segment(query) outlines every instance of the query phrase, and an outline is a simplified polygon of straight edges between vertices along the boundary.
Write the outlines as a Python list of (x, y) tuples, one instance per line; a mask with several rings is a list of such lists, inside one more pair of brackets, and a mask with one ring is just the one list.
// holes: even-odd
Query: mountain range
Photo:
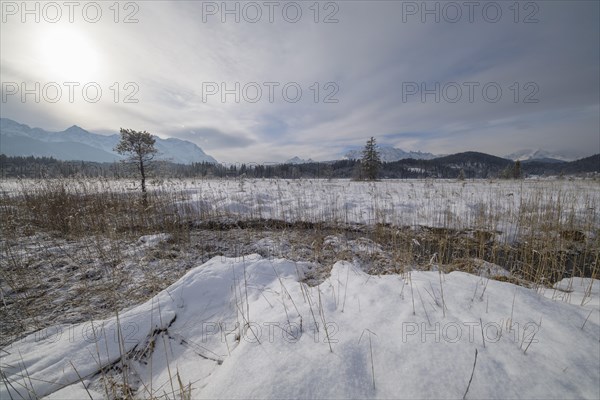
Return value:
[[(554, 162), (568, 162), (580, 158), (574, 155), (569, 155), (553, 152), (538, 148), (539, 149), (525, 149), (503, 156), (502, 158), (514, 161), (528, 162), (533, 161), (541, 161), (549, 163)], [(386, 162), (393, 162), (407, 159), (422, 160), (429, 160), (444, 157), (447, 155), (438, 155), (426, 152), (416, 151), (406, 151), (402, 149), (389, 146), (378, 146), (381, 161)], [(362, 149), (349, 151), (344, 154), (344, 159), (354, 160), (362, 158)]]
[[(10, 156), (24, 156), (51, 157), (61, 160), (79, 160), (95, 162), (114, 162), (124, 158), (113, 150), (121, 138), (119, 134), (107, 135), (95, 134), (75, 125), (63, 131), (57, 132), (52, 132), (37, 128), (32, 128), (7, 118), (0, 118), (0, 153)], [(173, 138), (163, 139), (155, 136), (155, 146), (158, 151), (157, 160), (167, 160), (175, 163), (186, 164), (206, 162), (211, 163), (218, 163), (215, 159), (206, 153), (198, 146), (191, 142)]]
[(573, 161), (579, 157), (573, 157), (562, 154), (557, 153), (538, 148), (539, 149), (524, 149), (504, 156), (503, 158), (509, 159), (515, 161), (530, 161), (535, 160), (549, 162), (559, 162), (561, 161), (566, 162)]
[[(113, 150), (120, 139), (120, 134), (104, 135), (90, 132), (76, 125), (59, 132), (53, 132), (38, 128), (32, 128), (26, 125), (7, 118), (0, 118), (0, 153), (10, 156), (24, 156), (51, 157), (62, 161), (79, 160), (93, 162), (114, 162), (124, 158)], [(158, 151), (158, 159), (180, 164), (186, 164), (207, 162), (216, 164), (217, 161), (192, 142), (173, 138), (164, 139), (154, 136), (156, 140), (155, 146)], [(519, 161), (526, 163), (562, 164), (577, 159), (576, 155), (570, 155), (547, 151), (539, 148), (519, 150), (501, 158), (507, 161)], [(390, 146), (378, 146), (380, 158), (383, 162), (391, 163), (403, 160), (430, 160), (443, 158), (448, 156), (418, 151), (408, 151)], [(362, 149), (355, 149), (346, 152), (340, 159), (353, 160), (362, 159)], [(296, 156), (283, 163), (297, 165), (315, 163), (312, 159), (304, 159)], [(327, 163), (336, 162), (332, 160)]]
[[(423, 152), (417, 151), (405, 151), (399, 148), (395, 148), (390, 146), (378, 146), (379, 155), (382, 162), (391, 162), (398, 161), (404, 159), (429, 160), (440, 156), (430, 153)], [(344, 158), (351, 160), (362, 159), (362, 149), (360, 150), (351, 150), (344, 154)]]
[(297, 156), (294, 156), (293, 158), (286, 160), (284, 164), (301, 164), (314, 163), (315, 161), (309, 158), (310, 159), (302, 159)]

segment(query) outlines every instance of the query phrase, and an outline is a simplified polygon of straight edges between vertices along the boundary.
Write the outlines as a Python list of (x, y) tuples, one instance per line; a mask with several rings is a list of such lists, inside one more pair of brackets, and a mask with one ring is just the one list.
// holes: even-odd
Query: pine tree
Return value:
[(513, 177), (514, 179), (518, 179), (521, 178), (522, 173), (521, 168), (521, 162), (518, 160), (517, 160), (514, 165), (513, 170)]
[(381, 162), (378, 150), (377, 149), (375, 138), (371, 137), (367, 142), (364, 149), (362, 154), (361, 165), (362, 175), (363, 179), (370, 180), (376, 180), (378, 175), (379, 169), (381, 165)]

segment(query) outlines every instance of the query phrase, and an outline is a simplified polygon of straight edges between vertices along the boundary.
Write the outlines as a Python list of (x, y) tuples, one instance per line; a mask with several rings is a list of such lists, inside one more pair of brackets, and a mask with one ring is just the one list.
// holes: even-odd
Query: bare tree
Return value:
[(125, 129), (121, 128), (120, 131), (121, 137), (120, 141), (114, 150), (119, 154), (127, 156), (126, 162), (137, 165), (141, 178), (141, 186), (144, 202), (147, 200), (146, 193), (146, 174), (148, 165), (157, 153), (155, 146), (155, 140), (151, 134), (145, 131), (140, 132), (130, 129)]

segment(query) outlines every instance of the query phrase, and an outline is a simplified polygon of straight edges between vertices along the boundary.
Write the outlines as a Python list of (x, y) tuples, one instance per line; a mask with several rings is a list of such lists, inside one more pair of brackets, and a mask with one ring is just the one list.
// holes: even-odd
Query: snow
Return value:
[(597, 280), (577, 280), (558, 282), (557, 288), (573, 290), (570, 302), (530, 289), (461, 272), (406, 271), (399, 275), (372, 276), (365, 273), (357, 264), (341, 261), (334, 264), (329, 277), (317, 287), (302, 283), (310, 264), (250, 254), (239, 258), (216, 257), (190, 270), (181, 279), (143, 304), (116, 313), (112, 318), (74, 325), (62, 325), (24, 338), (0, 350), (2, 371), (6, 378), (0, 388), (0, 398), (38, 396), (52, 398), (102, 398), (110, 388), (102, 383), (102, 374), (119, 383), (124, 374), (118, 370), (100, 367), (129, 365), (127, 382), (139, 398), (154, 396), (180, 397), (180, 384), (196, 398), (460, 398), (465, 394), (477, 351), (477, 361), (467, 398), (600, 398), (600, 322)]
[(147, 235), (142, 236), (138, 239), (138, 243), (143, 247), (154, 247), (171, 239), (171, 234), (162, 233), (161, 234)]
[(600, 286), (597, 280), (589, 278), (582, 278), (575, 277), (571, 278), (565, 278), (553, 285), (554, 290), (545, 290), (544, 294), (553, 299), (557, 299), (572, 304), (586, 305), (597, 308), (600, 308), (599, 295), (599, 290)]
[(515, 161), (524, 161), (540, 159), (552, 159), (564, 161), (572, 161), (578, 158), (581, 158), (581, 155), (569, 155), (561, 154), (556, 152), (552, 152), (539, 148), (535, 149), (526, 149), (520, 150), (504, 156), (503, 158), (509, 159)]
[[(422, 226), (458, 229), (476, 229), (497, 230), (509, 242), (523, 232), (519, 231), (523, 218), (543, 218), (544, 212), (554, 219), (553, 211), (560, 210), (561, 221), (567, 225), (572, 223), (595, 228), (584, 234), (593, 238), (600, 223), (600, 193), (597, 182), (592, 180), (514, 180), (496, 181), (480, 180), (459, 182), (452, 180), (387, 180), (369, 183), (346, 180), (315, 180), (244, 179), (242, 191), (240, 180), (230, 179), (212, 180), (174, 179), (147, 183), (149, 190), (167, 193), (174, 198), (173, 208), (183, 215), (191, 214), (202, 218), (261, 219), (273, 219), (289, 221), (328, 222), (335, 224), (391, 224), (395, 226)], [(65, 185), (66, 190), (84, 193), (113, 191), (126, 192), (138, 190), (139, 182), (130, 180), (74, 180)], [(24, 189), (39, 187), (39, 180), (5, 180), (0, 183), (0, 193), (14, 194)]]
[(297, 156), (294, 156), (294, 157), (285, 161), (285, 164), (299, 164), (314, 163), (315, 161), (310, 158), (306, 159), (303, 159)]
[[(143, 236), (119, 245), (125, 258), (117, 263), (116, 278), (130, 285), (150, 274), (156, 281), (156, 289), (128, 292), (111, 314), (90, 314), (105, 319), (83, 322), (82, 298), (102, 283), (102, 265), (92, 268), (84, 267), (93, 257), (82, 249), (96, 246), (104, 253), (111, 254), (111, 242), (72, 242), (39, 235), (21, 241), (15, 249), (37, 275), (57, 273), (62, 277), (48, 289), (32, 285), (28, 291), (47, 290), (52, 302), (67, 303), (68, 308), (54, 308), (40, 319), (58, 324), (21, 338), (0, 350), (0, 398), (41, 397), (60, 399), (119, 397), (125, 383), (140, 398), (159, 397), (180, 398), (182, 388), (196, 398), (461, 398), (467, 389), (477, 349), (477, 361), (467, 398), (600, 398), (600, 281), (575, 277), (559, 281), (551, 288), (532, 289), (490, 279), (497, 276), (516, 281), (503, 267), (481, 259), (470, 259), (472, 274), (457, 271), (445, 274), (434, 255), (429, 263), (431, 271), (415, 271), (390, 255), (387, 245), (364, 237), (328, 232), (314, 239), (309, 231), (267, 231), (256, 234), (229, 229), (237, 247), (231, 248), (211, 230), (193, 237), (195, 242), (209, 241), (213, 248), (204, 256), (204, 246), (196, 254), (179, 249), (170, 234), (161, 233)], [(558, 218), (581, 229), (593, 249), (598, 237), (600, 197), (595, 180), (539, 180), (507, 181), (393, 180), (370, 183), (341, 180), (244, 180), (243, 189), (239, 180), (189, 180), (150, 182), (148, 190), (172, 193), (170, 207), (199, 221), (213, 218), (235, 226), (238, 221), (265, 219), (329, 223), (333, 226), (359, 224), (366, 232), (377, 224), (390, 223), (389, 229), (415, 228), (415, 233), (435, 227), (461, 229), (466, 236), (496, 229), (496, 239), (519, 240), (528, 228), (520, 220), (528, 217), (542, 219), (560, 204)], [(66, 181), (65, 189), (85, 193), (106, 191), (127, 192), (135, 189), (136, 181)], [(0, 181), (0, 191), (10, 196), (39, 183), (36, 181)], [(376, 263), (384, 264), (389, 275), (369, 275)], [(247, 254), (236, 258), (218, 257), (203, 261), (220, 252), (229, 255)], [(67, 262), (67, 252), (75, 253), (83, 254)], [(416, 236), (411, 242), (418, 248), (423, 238)], [(94, 306), (106, 305), (99, 293)]]

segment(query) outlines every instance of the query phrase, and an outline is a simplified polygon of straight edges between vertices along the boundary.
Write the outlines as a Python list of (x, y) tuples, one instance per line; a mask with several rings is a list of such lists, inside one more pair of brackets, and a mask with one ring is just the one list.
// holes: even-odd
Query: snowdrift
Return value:
[[(600, 326), (598, 306), (598, 281), (561, 282), (556, 289), (544, 293), (466, 273), (410, 272), (401, 275), (369, 276), (356, 265), (345, 261), (334, 264), (329, 278), (314, 288), (301, 282), (311, 264), (251, 255), (243, 258), (216, 258), (191, 270), (177, 282), (140, 306), (114, 313), (109, 319), (68, 326), (58, 326), (27, 336), (0, 351), (2, 374), (0, 398), (100, 398), (126, 392), (141, 398), (157, 397), (182, 398), (183, 393), (196, 398), (462, 398), (468, 390), (466, 398), (600, 398)], [(577, 301), (570, 305), (562, 294), (571, 293)]]

